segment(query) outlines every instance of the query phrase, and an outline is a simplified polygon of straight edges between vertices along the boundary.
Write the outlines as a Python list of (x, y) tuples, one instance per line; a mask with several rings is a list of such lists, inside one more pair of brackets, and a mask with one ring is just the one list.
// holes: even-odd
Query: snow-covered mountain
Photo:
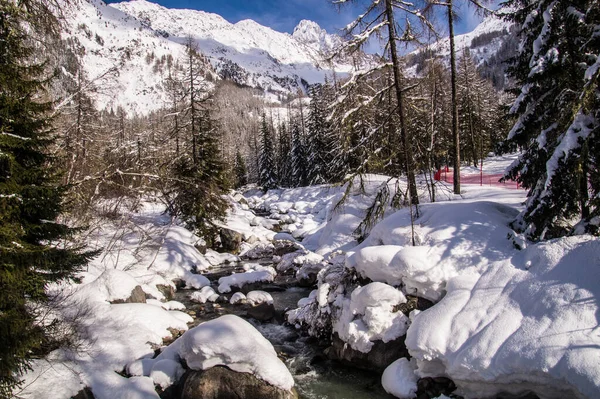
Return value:
[(240, 84), (259, 88), (272, 93), (288, 93), (303, 89), (306, 84), (321, 82), (329, 75), (349, 72), (353, 66), (338, 61), (334, 64), (323, 61), (326, 55), (342, 42), (340, 37), (329, 34), (312, 21), (301, 21), (292, 34), (278, 32), (249, 19), (233, 24), (216, 14), (192, 10), (170, 9), (142, 0), (138, 0), (108, 5), (100, 0), (80, 0), (64, 5), (65, 23), (64, 38), (70, 42), (88, 79), (98, 88), (94, 96), (99, 108), (122, 106), (129, 112), (143, 114), (162, 107), (168, 99), (163, 87), (166, 60), (171, 57), (175, 60), (183, 58), (185, 43), (191, 38), (198, 49), (207, 59), (216, 74)]
[[(516, 34), (511, 23), (507, 22), (499, 16), (491, 15), (484, 19), (474, 30), (468, 33), (455, 36), (455, 45), (457, 57), (462, 57), (466, 50), (479, 67), (482, 75), (494, 81), (495, 86), (499, 89), (504, 87), (504, 79), (505, 66), (502, 62), (514, 55), (517, 47)], [(449, 66), (450, 52), (449, 38), (445, 37), (429, 46), (425, 50), (421, 49), (409, 54), (407, 58), (408, 73), (417, 76), (424, 66), (424, 61), (433, 56), (440, 58), (445, 64)]]

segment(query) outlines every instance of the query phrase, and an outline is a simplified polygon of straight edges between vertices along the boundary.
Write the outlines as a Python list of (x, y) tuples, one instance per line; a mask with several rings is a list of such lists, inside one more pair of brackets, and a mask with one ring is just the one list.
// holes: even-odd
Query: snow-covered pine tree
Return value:
[(277, 187), (277, 174), (274, 149), (272, 134), (270, 130), (264, 113), (263, 112), (261, 126), (261, 138), (259, 158), (259, 183), (265, 191)]
[(310, 87), (311, 102), (309, 108), (309, 112), (307, 120), (307, 144), (308, 150), (307, 159), (309, 167), (308, 172), (308, 178), (309, 184), (323, 184), (331, 181), (331, 172), (330, 168), (334, 143), (333, 138), (333, 130), (327, 118), (327, 109), (328, 103), (326, 93), (331, 89), (326, 85), (316, 84)]
[(292, 174), (292, 187), (299, 187), (308, 185), (308, 180), (307, 171), (308, 169), (305, 139), (304, 139), (300, 125), (300, 122), (294, 118), (291, 122), (291, 129), (292, 143), (291, 152)]
[(525, 208), (514, 223), (514, 227), (532, 239), (539, 240), (587, 231), (597, 233), (599, 223), (597, 197), (600, 190), (598, 171), (600, 115), (599, 93), (600, 39), (599, 35), (600, 19), (597, 0), (511, 0), (506, 3), (515, 11), (509, 15), (520, 28), (520, 50), (509, 71), (521, 87), (510, 111), (517, 119), (508, 137), (507, 144), (524, 150), (522, 155), (508, 170), (506, 176), (517, 179), (529, 192)]
[(12, 390), (19, 385), (20, 374), (28, 368), (28, 361), (40, 353), (48, 342), (46, 332), (48, 325), (40, 323), (35, 309), (49, 300), (45, 291), (46, 284), (69, 278), (86, 263), (92, 254), (65, 245), (65, 240), (73, 232), (70, 228), (55, 221), (62, 210), (62, 200), (65, 188), (59, 185), (59, 177), (51, 162), (53, 158), (48, 154), (52, 134), (50, 114), (53, 103), (45, 100), (49, 74), (44, 63), (35, 63), (39, 58), (39, 50), (33, 47), (31, 37), (55, 33), (55, 23), (45, 3), (40, 1), (16, 2), (2, 0), (0, 6), (0, 113), (0, 397), (10, 398)]

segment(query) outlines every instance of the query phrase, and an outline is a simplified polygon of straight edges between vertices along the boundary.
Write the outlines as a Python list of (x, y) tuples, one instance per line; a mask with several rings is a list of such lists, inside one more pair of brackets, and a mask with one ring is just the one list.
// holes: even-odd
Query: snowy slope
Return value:
[[(498, 55), (499, 50), (504, 46), (512, 47), (511, 40), (513, 37), (511, 33), (511, 28), (512, 24), (495, 15), (489, 15), (472, 31), (461, 35), (455, 35), (455, 50), (458, 58), (462, 57), (465, 50), (469, 50), (470, 55), (478, 66)], [(427, 50), (439, 57), (443, 60), (445, 64), (449, 65), (450, 51), (449, 37), (445, 37), (430, 45)], [(407, 62), (411, 67), (410, 72), (414, 74), (414, 63), (417, 61), (420, 49), (411, 53), (408, 57), (414, 56), (413, 61)]]
[(169, 9), (143, 0), (107, 5), (100, 0), (82, 0), (62, 5), (65, 15), (63, 37), (71, 46), (86, 74), (87, 79), (94, 81), (95, 92), (93, 96), (100, 108), (109, 109), (121, 105), (130, 113), (144, 114), (164, 106), (167, 99), (162, 84), (166, 72), (165, 58), (171, 55), (175, 61), (182, 58), (186, 41), (190, 38), (219, 74), (240, 84), (256, 87), (275, 93), (294, 93), (306, 83), (322, 82), (327, 75), (331, 76), (334, 68), (338, 73), (348, 72), (352, 66), (343, 64), (327, 65), (323, 60), (325, 54), (335, 48), (342, 40), (337, 36), (328, 34), (312, 21), (301, 21), (293, 35), (278, 32), (250, 20), (243, 20), (233, 25), (218, 15), (200, 11)]

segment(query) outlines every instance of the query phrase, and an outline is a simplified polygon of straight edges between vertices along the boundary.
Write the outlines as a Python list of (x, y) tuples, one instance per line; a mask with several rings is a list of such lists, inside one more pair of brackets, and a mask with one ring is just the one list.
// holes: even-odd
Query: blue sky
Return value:
[[(305, 19), (313, 20), (330, 33), (337, 33), (336, 31), (351, 22), (356, 16), (360, 14), (361, 8), (346, 5), (338, 12), (337, 8), (328, 0), (184, 0), (148, 0), (170, 8), (182, 8), (193, 9), (216, 13), (233, 23), (246, 19), (252, 19), (263, 25), (268, 26), (276, 30), (291, 33), (300, 20)], [(463, 33), (471, 31), (477, 24), (479, 19), (470, 8), (459, 12), (462, 16), (462, 20), (457, 23), (457, 33)], [(117, 2), (109, 0), (108, 3)]]

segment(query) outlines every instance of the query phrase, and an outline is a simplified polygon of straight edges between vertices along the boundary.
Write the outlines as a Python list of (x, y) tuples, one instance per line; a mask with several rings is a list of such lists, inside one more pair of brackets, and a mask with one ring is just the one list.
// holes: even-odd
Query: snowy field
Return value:
[[(395, 185), (381, 176), (370, 176), (363, 192), (353, 188), (343, 206), (335, 208), (345, 188), (322, 186), (261, 192), (253, 191), (231, 197), (233, 204), (226, 226), (241, 233), (243, 239), (241, 256), (268, 253), (280, 239), (293, 242), (299, 251), (274, 258), (274, 267), (254, 268), (220, 279), (219, 293), (208, 288), (209, 281), (202, 275), (215, 265), (239, 259), (236, 255), (197, 251), (202, 241), (162, 213), (162, 206), (147, 200), (136, 212), (123, 212), (118, 218), (104, 221), (90, 234), (89, 242), (105, 250), (82, 275), (82, 283), (49, 288), (66, 296), (67, 305), (57, 310), (60, 318), (80, 320), (83, 340), (78, 351), (58, 350), (45, 359), (35, 361), (19, 398), (69, 398), (87, 385), (97, 398), (156, 398), (155, 385), (164, 389), (175, 382), (183, 371), (180, 362), (184, 359), (191, 368), (204, 369), (223, 364), (237, 371), (248, 372), (287, 391), (295, 382), (269, 343), (252, 326), (236, 316), (225, 316), (187, 331), (190, 320), (183, 304), (165, 299), (165, 288), (185, 287), (202, 302), (217, 294), (229, 295), (230, 288), (254, 281), (270, 281), (277, 273), (294, 268), (298, 279), (318, 272), (317, 288), (287, 315), (290, 322), (317, 331), (328, 317), (332, 331), (356, 351), (369, 352), (376, 341), (388, 342), (404, 335), (411, 360), (399, 359), (383, 372), (382, 386), (398, 398), (415, 398), (418, 378), (445, 376), (456, 382), (458, 394), (468, 398), (493, 397), (501, 393), (521, 394), (532, 390), (541, 398), (600, 398), (600, 306), (600, 241), (590, 236), (569, 237), (536, 244), (527, 242), (511, 230), (508, 223), (519, 213), (526, 191), (464, 184), (462, 196), (452, 196), (445, 187), (437, 196), (445, 201), (422, 204), (414, 227), (416, 246), (412, 246), (409, 210), (389, 210), (360, 245), (353, 234), (381, 184)], [(413, 294), (434, 302), (434, 306), (422, 312), (414, 310), (407, 317), (395, 308)], [(515, 157), (487, 159), (483, 167), (491, 173), (501, 172)], [(370, 282), (347, 291), (342, 279), (353, 272)], [(115, 303), (128, 298), (138, 285), (148, 299), (143, 303)], [(175, 333), (183, 335), (153, 359), (154, 351)], [(264, 216), (256, 216), (250, 209), (260, 209)], [(118, 373), (127, 370), (129, 378)]]

